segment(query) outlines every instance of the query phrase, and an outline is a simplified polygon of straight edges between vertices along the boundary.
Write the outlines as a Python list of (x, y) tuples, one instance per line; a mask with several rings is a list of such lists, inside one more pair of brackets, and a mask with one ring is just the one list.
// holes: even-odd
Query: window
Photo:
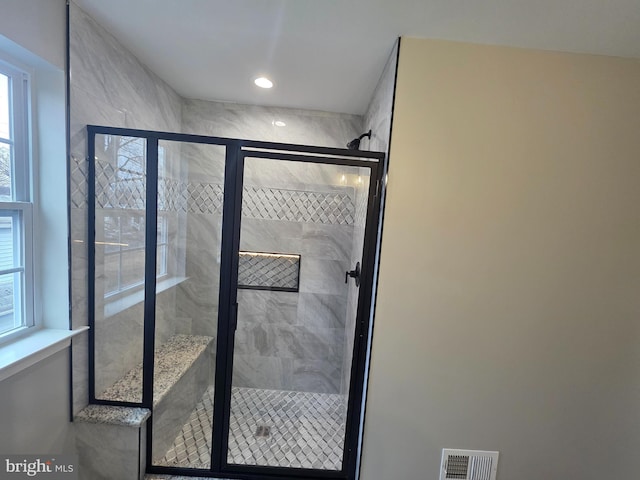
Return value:
[(32, 209), (30, 185), (29, 110), (29, 77), (28, 73), (0, 60), (0, 338), (4, 337), (33, 325), (32, 230)]
[[(118, 297), (144, 287), (145, 245), (145, 206), (146, 184), (146, 143), (143, 138), (105, 135), (103, 139), (102, 151), (109, 154), (105, 157), (114, 159), (115, 168), (100, 177), (108, 179), (104, 185), (100, 184), (97, 189), (97, 195), (102, 196), (105, 208), (103, 212), (104, 236), (103, 246), (104, 264), (104, 298)], [(156, 274), (158, 279), (165, 277), (168, 273), (168, 221), (165, 215), (159, 213), (157, 220), (157, 255)], [(164, 177), (165, 152), (163, 147), (158, 147), (158, 176)]]
[[(137, 287), (141, 287), (144, 283), (145, 247), (145, 219), (144, 214), (126, 213), (128, 214), (109, 214), (104, 217), (106, 241), (104, 246), (105, 268), (105, 298)], [(159, 215), (157, 227), (157, 256), (156, 274), (159, 279), (167, 274), (167, 218)]]

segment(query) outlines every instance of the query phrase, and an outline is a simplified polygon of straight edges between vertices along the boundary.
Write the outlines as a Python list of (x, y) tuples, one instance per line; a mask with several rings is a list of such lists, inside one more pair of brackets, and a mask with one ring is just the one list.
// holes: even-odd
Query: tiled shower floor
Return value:
[[(233, 387), (232, 392), (228, 462), (233, 464), (340, 470), (343, 452), (346, 409), (343, 395), (302, 392), (283, 391)], [(165, 456), (158, 464), (163, 465), (210, 469), (213, 392), (212, 386), (205, 393)]]

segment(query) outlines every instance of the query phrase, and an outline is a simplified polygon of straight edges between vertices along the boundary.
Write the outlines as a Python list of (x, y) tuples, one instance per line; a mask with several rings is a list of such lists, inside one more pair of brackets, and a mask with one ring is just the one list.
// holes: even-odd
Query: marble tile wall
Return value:
[(180, 158), (182, 189), (186, 194), (186, 211), (182, 225), (184, 238), (184, 271), (185, 280), (178, 285), (176, 292), (176, 321), (193, 334), (215, 337), (217, 333), (218, 304), (221, 254), (222, 212), (225, 147), (213, 145), (183, 144)]
[(143, 475), (144, 469), (144, 444), (146, 437), (146, 426), (130, 426), (81, 422), (75, 422), (76, 442), (79, 459), (79, 466), (78, 479), (83, 480), (136, 479)]
[[(72, 280), (72, 323), (74, 328), (87, 324), (87, 213), (86, 204), (87, 180), (86, 150), (86, 125), (91, 124), (162, 130), (179, 131), (181, 124), (181, 98), (152, 72), (126, 51), (113, 36), (91, 18), (72, 1), (70, 5), (70, 102), (71, 126), (69, 134), (71, 141), (70, 157), (71, 185), (71, 225), (72, 247), (71, 258)], [(86, 405), (88, 400), (88, 371), (86, 350), (87, 342), (83, 339), (74, 342), (73, 367), (73, 410), (75, 414)], [(101, 333), (112, 349), (111, 356), (119, 358), (129, 355), (124, 347), (118, 356), (119, 341), (123, 338), (124, 331), (109, 327)], [(138, 320), (139, 312), (135, 311), (131, 319), (134, 325)]]
[[(313, 165), (248, 158), (245, 164), (245, 197), (241, 230), (241, 250), (301, 254), (300, 291), (296, 293), (248, 290), (238, 291), (239, 308), (234, 361), (234, 386), (334, 393), (340, 392), (345, 340), (346, 290), (344, 274), (348, 266), (355, 213), (355, 189), (341, 183), (343, 171), (330, 166)], [(361, 118), (357, 116), (191, 100), (185, 100), (183, 107), (183, 132), (188, 133), (300, 144), (342, 147), (360, 132)], [(286, 127), (273, 126), (275, 120), (285, 121)]]
[(219, 291), (221, 230), (222, 219), (220, 214), (209, 215), (205, 214), (189, 214), (186, 227), (185, 273), (186, 279), (177, 286), (176, 297), (176, 320), (192, 333), (198, 335), (217, 336), (218, 295)]
[[(360, 116), (183, 99), (131, 54), (72, 1), (70, 7), (71, 130), (72, 321), (74, 326), (87, 324), (87, 285), (86, 124), (93, 124), (168, 131), (299, 144), (342, 147), (363, 130)], [(237, 379), (275, 378), (274, 384), (321, 392), (338, 392), (341, 387), (345, 338), (345, 317), (347, 299), (342, 278), (351, 261), (347, 238), (353, 234), (353, 224), (282, 221), (253, 218), (242, 227), (262, 241), (254, 250), (276, 251), (286, 245), (287, 253), (302, 253), (301, 288), (295, 300), (285, 294), (259, 297), (261, 292), (244, 292), (255, 298), (245, 298), (247, 315), (256, 315), (257, 306), (266, 306), (259, 323), (254, 316), (253, 327), (242, 334), (253, 350), (240, 350), (236, 363)], [(198, 145), (183, 145), (167, 154), (181, 165), (170, 169), (160, 186), (161, 197), (174, 199), (163, 208), (170, 213), (171, 261), (176, 274), (187, 278), (159, 299), (158, 318), (166, 321), (161, 337), (177, 332), (215, 336), (219, 277), (221, 217), (217, 206), (206, 203), (222, 193), (213, 186), (222, 184), (224, 150)], [(345, 192), (334, 172), (315, 166), (291, 164), (276, 174), (263, 163), (264, 168), (246, 169), (248, 183), (259, 189), (268, 188), (312, 191), (326, 195)], [(87, 403), (86, 341), (78, 340), (74, 345), (74, 413)], [(131, 338), (123, 339), (124, 330), (108, 328), (99, 332), (108, 344), (125, 347)], [(137, 307), (127, 310), (129, 326), (135, 326), (141, 318)], [(285, 338), (294, 339), (284, 346), (276, 333), (276, 324)], [(102, 358), (128, 357), (129, 353), (117, 355), (117, 347)], [(275, 127), (274, 120), (284, 121), (287, 127)], [(283, 356), (273, 355), (279, 348), (288, 353)], [(355, 193), (353, 189), (346, 198), (353, 202)], [(261, 339), (274, 339), (261, 347)]]
[[(368, 201), (368, 193), (370, 181), (369, 177), (370, 173), (369, 169), (361, 168), (359, 178), (355, 188), (355, 208), (356, 212), (354, 226), (354, 231), (351, 239), (349, 256), (350, 260), (350, 270), (354, 268), (358, 261), (362, 266), (362, 260)], [(341, 393), (347, 395), (349, 390), (354, 343), (354, 339), (358, 301), (360, 290), (352, 280), (348, 283), (344, 346), (345, 353), (343, 358), (341, 384)]]
[[(347, 250), (353, 226), (337, 225), (322, 225), (288, 221), (276, 221), (278, 226), (268, 225), (274, 221), (243, 218), (241, 237), (241, 249), (297, 253), (301, 254), (301, 263), (299, 292), (260, 291), (240, 289), (238, 293), (238, 326), (236, 333), (234, 364), (234, 386), (332, 393), (339, 392), (345, 331), (346, 295), (344, 276), (348, 263)], [(267, 238), (268, 232), (276, 233)]]
[(366, 150), (384, 152), (388, 154), (391, 132), (391, 127), (396, 76), (398, 48), (399, 48), (398, 39), (392, 48), (382, 74), (380, 78), (364, 117), (364, 122), (365, 130), (372, 129), (372, 135), (370, 140), (363, 141), (361, 147)]
[[(384, 167), (384, 172), (388, 171), (389, 142), (391, 135), (391, 128), (397, 64), (397, 57), (399, 45), (397, 41), (393, 47), (364, 117), (364, 130), (372, 129), (371, 139), (364, 138), (360, 146), (364, 150), (385, 152), (387, 156)], [(366, 201), (364, 197), (365, 189), (358, 189), (356, 196), (356, 228), (363, 228)], [(355, 287), (351, 284), (348, 296), (347, 317), (349, 322), (354, 322), (357, 306), (357, 297)], [(350, 380), (350, 364), (347, 364), (349, 356), (345, 356), (345, 363), (342, 370), (342, 391), (347, 393)], [(345, 342), (345, 352), (354, 348), (354, 324), (348, 324), (346, 329)], [(357, 258), (358, 252), (362, 251), (362, 244), (358, 240), (364, 237), (360, 235), (354, 235), (354, 242), (352, 246), (352, 261)], [(378, 262), (379, 244), (376, 249), (376, 265)], [(381, 206), (381, 213), (384, 207), (384, 184), (383, 186), (383, 202)]]
[[(330, 190), (329, 194), (338, 199), (338, 210), (347, 215), (309, 215), (296, 208), (302, 204), (295, 201), (280, 203), (276, 216), (264, 213), (272, 208), (266, 205), (259, 215), (250, 208), (242, 220), (241, 250), (252, 251), (301, 254), (300, 292), (281, 292), (240, 290), (239, 295), (239, 317), (234, 364), (234, 385), (261, 388), (294, 389), (332, 393), (339, 392), (344, 339), (346, 292), (343, 279), (348, 263), (348, 253), (355, 214), (354, 189), (339, 185), (305, 185), (298, 182), (296, 186), (315, 193), (319, 190)], [(187, 229), (186, 272), (187, 280), (179, 285), (177, 291), (177, 318), (190, 320), (192, 333), (211, 335), (207, 328), (215, 328), (215, 317), (211, 313), (217, 309), (217, 289), (219, 280), (220, 213), (189, 213)], [(196, 168), (198, 179), (215, 177)], [(341, 178), (337, 171), (332, 173), (331, 178)], [(284, 188), (281, 176), (277, 187)], [(269, 171), (273, 172), (274, 165), (269, 165)], [(252, 191), (252, 184), (245, 191)]]
[[(346, 143), (361, 133), (362, 123), (362, 116), (316, 111), (258, 106), (184, 99), (183, 104), (183, 132), (203, 135), (319, 146), (344, 148)], [(275, 120), (285, 121), (286, 127), (278, 127), (273, 124)]]

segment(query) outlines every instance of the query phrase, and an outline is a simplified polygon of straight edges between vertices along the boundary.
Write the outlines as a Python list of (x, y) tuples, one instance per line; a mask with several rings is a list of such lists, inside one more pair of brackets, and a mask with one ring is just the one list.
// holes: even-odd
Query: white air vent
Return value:
[(491, 451), (459, 450), (460, 449), (443, 449), (440, 476), (440, 480), (451, 480), (455, 479), (464, 480), (495, 480), (499, 453)]

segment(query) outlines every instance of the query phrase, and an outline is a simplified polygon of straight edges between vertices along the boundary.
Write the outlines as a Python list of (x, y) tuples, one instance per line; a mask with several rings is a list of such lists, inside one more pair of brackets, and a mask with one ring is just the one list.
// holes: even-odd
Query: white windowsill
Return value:
[(1, 346), (0, 347), (0, 381), (5, 379), (21, 371), (70, 346), (72, 337), (88, 330), (88, 325), (74, 330), (52, 329), (44, 328), (24, 337)]

